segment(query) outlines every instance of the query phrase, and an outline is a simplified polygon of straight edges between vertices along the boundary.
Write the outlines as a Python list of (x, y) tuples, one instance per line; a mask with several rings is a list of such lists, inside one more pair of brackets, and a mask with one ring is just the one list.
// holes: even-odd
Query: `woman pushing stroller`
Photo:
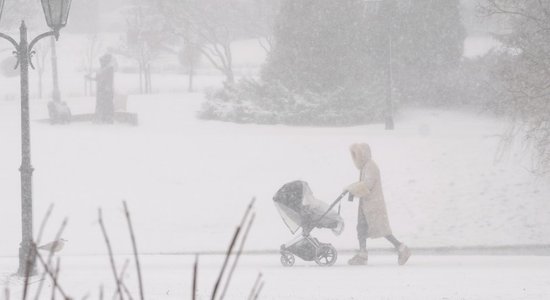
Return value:
[(367, 238), (379, 238), (384, 237), (394, 246), (398, 254), (398, 265), (405, 265), (411, 254), (410, 250), (407, 246), (396, 239), (392, 232), (390, 227), (384, 198), (382, 189), (380, 173), (377, 164), (372, 160), (370, 146), (365, 143), (351, 145), (350, 150), (354, 164), (360, 171), (360, 180), (345, 188), (350, 194), (360, 199), (358, 213), (357, 235), (359, 243), (359, 252), (347, 262), (351, 265), (366, 265), (368, 260), (368, 255), (366, 246)]

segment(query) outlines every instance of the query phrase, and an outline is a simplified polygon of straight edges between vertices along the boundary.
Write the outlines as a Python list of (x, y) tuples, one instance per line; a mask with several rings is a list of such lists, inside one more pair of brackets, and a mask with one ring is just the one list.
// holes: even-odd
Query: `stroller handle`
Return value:
[[(335, 201), (333, 204), (335, 204), (342, 199), (345, 195), (349, 193), (347, 190), (345, 191), (343, 191)], [(350, 194), (351, 196), (351, 193)]]
[(325, 217), (342, 199), (348, 192), (349, 191), (343, 191), (336, 200), (331, 204), (327, 210), (323, 215), (313, 222), (315, 224), (317, 223)]

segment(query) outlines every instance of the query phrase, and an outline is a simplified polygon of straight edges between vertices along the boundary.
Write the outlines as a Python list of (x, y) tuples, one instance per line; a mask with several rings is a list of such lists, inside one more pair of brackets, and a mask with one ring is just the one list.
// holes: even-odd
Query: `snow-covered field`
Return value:
[[(270, 200), (281, 184), (294, 179), (308, 180), (316, 196), (328, 202), (337, 196), (344, 186), (354, 181), (357, 175), (349, 157), (348, 144), (359, 141), (369, 142), (381, 169), (391, 222), (396, 235), (412, 247), (525, 245), (550, 243), (550, 188), (544, 178), (537, 178), (528, 172), (529, 160), (514, 151), (500, 160), (495, 160), (500, 133), (505, 123), (490, 117), (473, 113), (429, 110), (404, 110), (397, 118), (397, 129), (393, 132), (384, 131), (380, 124), (342, 128), (321, 128), (244, 125), (199, 120), (194, 117), (203, 96), (198, 94), (131, 96), (128, 110), (139, 113), (140, 125), (136, 127), (119, 124), (111, 126), (77, 123), (65, 126), (52, 126), (40, 120), (46, 117), (46, 103), (35, 100), (32, 105), (32, 136), (33, 146), (35, 223), (39, 222), (51, 202), (56, 205), (45, 239), (52, 238), (63, 217), (70, 217), (64, 237), (70, 241), (62, 252), (63, 276), (61, 282), (78, 295), (96, 295), (99, 283), (104, 283), (109, 291), (110, 275), (106, 256), (81, 256), (106, 253), (97, 221), (97, 207), (103, 207), (107, 227), (117, 253), (130, 253), (130, 243), (123, 217), (121, 199), (128, 200), (135, 225), (140, 250), (144, 253), (223, 251), (249, 200), (256, 195), (256, 220), (246, 250), (274, 250), (291, 238)], [(549, 294), (548, 256), (415, 256), (405, 268), (396, 267), (394, 256), (373, 255), (367, 268), (346, 268), (347, 253), (341, 255), (338, 265), (329, 269), (316, 268), (302, 261), (293, 269), (280, 268), (277, 256), (246, 256), (236, 274), (234, 287), (228, 294), (228, 299), (240, 299), (248, 293), (258, 272), (264, 272), (266, 284), (262, 299), (408, 299), (540, 299)], [(0, 102), (1, 145), (0, 150), (0, 219), (3, 225), (0, 230), (0, 274), (15, 295), (19, 292), (17, 280), (9, 276), (17, 267), (17, 246), (20, 240), (19, 155), (20, 148), (18, 102)], [(151, 299), (181, 298), (188, 294), (192, 256), (144, 256), (147, 291)], [(314, 234), (342, 250), (355, 248), (356, 203), (345, 202), (341, 210), (348, 225), (342, 236), (335, 237), (329, 232), (319, 231)], [(201, 296), (206, 300), (221, 262), (220, 256), (201, 257)], [(93, 99), (73, 99), (68, 101), (75, 113), (93, 110)], [(385, 241), (371, 241), (373, 247), (389, 247)], [(126, 280), (135, 282), (135, 274)], [(125, 259), (118, 257), (119, 267)]]
[[(537, 178), (528, 172), (529, 160), (514, 152), (495, 162), (496, 151), (504, 124), (492, 118), (464, 112), (426, 111), (404, 111), (398, 116), (396, 131), (385, 131), (380, 124), (342, 128), (323, 128), (241, 125), (199, 120), (194, 117), (203, 96), (197, 93), (130, 98), (129, 110), (139, 113), (141, 123), (137, 128), (124, 125), (103, 126), (86, 123), (75, 123), (68, 126), (54, 126), (41, 122), (32, 122), (35, 224), (39, 222), (51, 202), (56, 205), (47, 234), (53, 235), (62, 218), (70, 217), (65, 236), (70, 242), (65, 251), (69, 254), (102, 253), (104, 249), (97, 221), (97, 207), (103, 207), (107, 225), (115, 239), (115, 251), (129, 252), (127, 233), (121, 209), (121, 200), (127, 200), (134, 217), (142, 251), (150, 253), (213, 250), (223, 250), (250, 199), (257, 196), (257, 219), (247, 248), (253, 250), (276, 249), (291, 237), (271, 202), (272, 196), (282, 184), (297, 179), (308, 180), (315, 195), (328, 202), (333, 200), (357, 175), (348, 153), (348, 144), (364, 141), (372, 145), (374, 158), (380, 166), (392, 226), (397, 237), (414, 247), (550, 244), (550, 188), (545, 178)], [(18, 108), (17, 102), (0, 102), (0, 123), (2, 142), (0, 149), (0, 179), (2, 183), (0, 217), (2, 221), (0, 255), (15, 255), (20, 237), (19, 155), (20, 147)], [(331, 241), (339, 248), (355, 248), (356, 203), (346, 202), (341, 207), (349, 228), (339, 238), (321, 230), (318, 234), (323, 240)], [(94, 102), (90, 99), (69, 102), (75, 111), (92, 111)], [(33, 119), (46, 118), (46, 103), (37, 102), (32, 105)], [(385, 241), (373, 241), (372, 246), (388, 246)]]

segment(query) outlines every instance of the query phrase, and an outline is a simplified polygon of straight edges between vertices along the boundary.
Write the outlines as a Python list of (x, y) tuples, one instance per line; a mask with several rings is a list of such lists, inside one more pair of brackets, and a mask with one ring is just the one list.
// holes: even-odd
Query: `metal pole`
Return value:
[(56, 50), (55, 37), (52, 36), (50, 39), (51, 53), (52, 76), (53, 78), (53, 88), (52, 97), (54, 102), (60, 102), (61, 100), (58, 77), (58, 67)]
[(388, 23), (387, 28), (388, 42), (387, 79), (387, 90), (385, 122), (385, 130), (393, 130), (394, 128), (393, 112), (392, 93), (393, 84), (392, 63), (392, 21), (393, 7), (394, 3), (390, 0), (389, 1), (388, 10)]
[(19, 250), (19, 268), (18, 272), (19, 276), (32, 275), (36, 274), (33, 244), (33, 228), (32, 205), (32, 180), (33, 168), (31, 164), (30, 135), (29, 96), (28, 76), (29, 66), (29, 58), (27, 34), (27, 28), (23, 20), (20, 27), (20, 40), (18, 52), (18, 56), (20, 65), (21, 95), (21, 128), (22, 150), (22, 163), (20, 168), (21, 178), (21, 198), (22, 220), (22, 240)]
[(388, 130), (394, 130), (393, 109), (392, 91), (393, 85), (392, 62), (392, 46), (391, 33), (389, 37), (388, 48), (388, 67), (387, 74), (388, 72), (387, 85), (387, 93), (386, 106), (385, 129)]

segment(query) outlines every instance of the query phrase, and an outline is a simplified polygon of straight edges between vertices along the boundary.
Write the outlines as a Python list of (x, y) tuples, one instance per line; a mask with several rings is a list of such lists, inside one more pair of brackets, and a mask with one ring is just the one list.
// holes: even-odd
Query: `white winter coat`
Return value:
[(360, 171), (360, 181), (349, 186), (346, 190), (355, 196), (360, 198), (359, 209), (365, 216), (368, 226), (368, 238), (377, 238), (386, 236), (392, 234), (390, 226), (385, 202), (382, 190), (380, 172), (377, 166), (371, 157), (371, 151), (369, 145), (365, 143), (355, 144), (350, 146), (350, 150), (354, 164)]

